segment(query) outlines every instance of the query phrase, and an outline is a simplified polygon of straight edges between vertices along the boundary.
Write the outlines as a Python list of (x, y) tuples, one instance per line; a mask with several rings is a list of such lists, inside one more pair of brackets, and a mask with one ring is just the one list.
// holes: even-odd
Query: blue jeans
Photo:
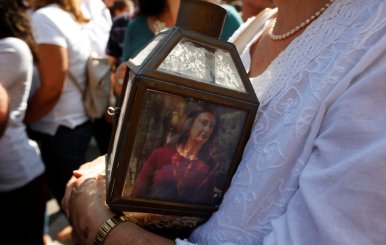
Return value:
[(93, 131), (91, 122), (88, 121), (72, 129), (61, 125), (54, 136), (34, 131), (30, 132), (31, 138), (35, 139), (38, 143), (41, 151), (42, 158), (46, 166), (46, 174), (50, 191), (58, 202), (59, 205), (64, 195), (66, 185), (72, 175), (72, 172), (80, 167), (86, 160), (85, 156), (90, 143)]

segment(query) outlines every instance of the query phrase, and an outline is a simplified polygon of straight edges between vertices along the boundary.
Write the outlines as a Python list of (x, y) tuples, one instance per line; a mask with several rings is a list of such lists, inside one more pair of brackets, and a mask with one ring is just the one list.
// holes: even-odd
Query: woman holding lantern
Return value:
[[(273, 0), (277, 8), (261, 30), (257, 31), (240, 54), (260, 102), (260, 106), (252, 132), (240, 164), (219, 208), (206, 222), (194, 230), (188, 239), (171, 241), (146, 231), (130, 222), (119, 223), (106, 238), (105, 244), (306, 244), (314, 244), (316, 240), (324, 244), (381, 244), (385, 239), (386, 216), (384, 209), (386, 202), (385, 180), (386, 138), (384, 127), (386, 123), (386, 113), (384, 109), (386, 89), (384, 78), (386, 74), (386, 4), (384, 0), (329, 0)], [(71, 182), (67, 190), (70, 197), (64, 203), (82, 241), (86, 244), (92, 244), (101, 224), (115, 215), (105, 206), (103, 194), (104, 179), (83, 177)], [(236, 35), (248, 30), (248, 21)], [(92, 204), (93, 210), (83, 211)], [(99, 191), (90, 192), (93, 188)]]

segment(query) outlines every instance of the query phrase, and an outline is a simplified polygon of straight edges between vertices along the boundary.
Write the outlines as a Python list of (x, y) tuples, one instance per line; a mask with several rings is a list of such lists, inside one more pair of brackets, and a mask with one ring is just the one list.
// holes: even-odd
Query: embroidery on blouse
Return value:
[[(364, 29), (363, 26), (369, 26), (369, 21), (373, 21), (375, 25), (381, 25), (374, 16), (378, 14), (377, 8), (381, 1), (364, 2), (360, 0), (341, 0), (333, 2), (334, 7), (330, 8), (303, 32), (301, 36), (295, 39), (279, 57), (275, 59), (263, 74), (251, 80), (261, 104), (258, 113), (258, 119), (254, 125), (251, 137), (244, 151), (243, 159), (233, 180), (231, 187), (224, 196), (225, 202), (206, 224), (198, 228), (191, 237), (194, 242), (210, 244), (219, 244), (227, 242), (233, 244), (259, 244), (267, 233), (272, 230), (271, 221), (281, 216), (285, 211), (299, 184), (299, 177), (306, 164), (306, 160), (311, 153), (312, 149), (307, 152), (300, 152), (295, 156), (290, 156), (289, 142), (300, 144), (308, 138), (316, 116), (320, 111), (320, 104), (348, 71), (354, 67), (357, 60), (371, 44), (371, 37), (377, 29), (372, 27)], [(269, 166), (265, 162), (272, 161), (279, 164), (280, 160), (286, 163), (275, 166)], [(306, 42), (308, 36), (312, 36), (312, 42)], [(367, 41), (359, 39), (364, 36), (369, 37)], [(288, 157), (294, 157), (293, 163), (288, 161)], [(292, 86), (287, 85), (287, 81), (293, 81)], [(282, 129), (286, 122), (288, 129)], [(283, 60), (289, 65), (284, 66)], [(355, 19), (357, 24), (352, 25)]]

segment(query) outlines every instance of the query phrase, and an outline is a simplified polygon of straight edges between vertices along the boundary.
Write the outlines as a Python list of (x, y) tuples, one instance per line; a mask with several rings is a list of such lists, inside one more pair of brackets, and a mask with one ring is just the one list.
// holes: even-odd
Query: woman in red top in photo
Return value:
[(155, 149), (145, 163), (137, 177), (131, 196), (134, 197), (156, 199), (156, 200), (203, 204), (212, 205), (214, 200), (214, 192), (216, 165), (211, 156), (212, 145), (216, 134), (216, 127), (219, 123), (219, 119), (213, 107), (213, 106), (203, 103), (198, 103), (189, 111), (181, 133), (177, 138), (175, 142), (166, 146)]

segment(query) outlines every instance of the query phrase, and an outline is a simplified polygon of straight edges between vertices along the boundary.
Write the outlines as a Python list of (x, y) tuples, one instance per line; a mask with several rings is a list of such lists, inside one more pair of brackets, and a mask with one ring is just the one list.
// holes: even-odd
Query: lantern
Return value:
[(183, 236), (188, 234), (192, 228), (205, 221), (218, 207), (242, 156), (243, 149), (249, 136), (259, 103), (234, 45), (219, 39), (226, 13), (224, 9), (218, 5), (204, 1), (181, 1), (176, 27), (165, 30), (156, 35), (135, 58), (128, 60), (121, 105), (115, 116), (117, 120), (115, 132), (111, 142), (106, 164), (107, 202), (111, 209), (125, 214), (128, 219), (147, 229), (168, 237)]

